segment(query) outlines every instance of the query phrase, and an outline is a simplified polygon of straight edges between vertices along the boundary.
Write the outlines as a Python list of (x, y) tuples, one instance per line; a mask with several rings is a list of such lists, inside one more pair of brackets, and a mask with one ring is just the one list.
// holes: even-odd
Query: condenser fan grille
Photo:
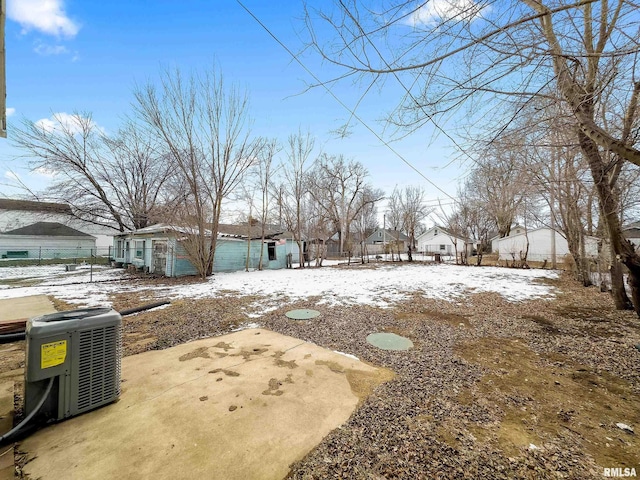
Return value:
[(121, 330), (120, 326), (113, 325), (79, 332), (78, 387), (78, 398), (77, 407), (79, 413), (93, 408), (111, 400), (120, 395), (120, 376)]

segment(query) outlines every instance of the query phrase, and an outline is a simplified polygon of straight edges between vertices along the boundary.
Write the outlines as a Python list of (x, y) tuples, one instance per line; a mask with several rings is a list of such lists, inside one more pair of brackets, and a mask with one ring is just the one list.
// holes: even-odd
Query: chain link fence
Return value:
[(26, 245), (16, 246), (13, 245), (9, 246), (0, 246), (0, 267), (7, 266), (41, 265), (60, 264), (79, 264), (83, 263), (97, 265), (109, 265), (113, 257), (113, 252), (111, 247), (71, 247), (63, 246), (59, 247), (48, 245), (36, 246)]

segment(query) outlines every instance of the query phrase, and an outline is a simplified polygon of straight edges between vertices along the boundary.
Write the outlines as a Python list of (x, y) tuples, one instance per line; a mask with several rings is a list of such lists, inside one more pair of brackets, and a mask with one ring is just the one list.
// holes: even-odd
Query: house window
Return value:
[(268, 245), (268, 257), (269, 261), (273, 261), (276, 260), (276, 243), (274, 242), (269, 242)]
[(378, 232), (378, 237), (382, 237), (382, 232)]
[(446, 245), (439, 245), (440, 252), (441, 251), (445, 251), (446, 249)]
[(123, 240), (118, 240), (117, 242), (117, 246), (116, 250), (117, 250), (116, 254), (117, 258), (123, 258), (124, 256), (124, 244)]
[(143, 241), (135, 241), (135, 258), (142, 259), (144, 258), (144, 246), (145, 242)]
[(434, 230), (434, 236), (437, 236), (438, 234), (438, 230), (436, 230), (438, 229)]

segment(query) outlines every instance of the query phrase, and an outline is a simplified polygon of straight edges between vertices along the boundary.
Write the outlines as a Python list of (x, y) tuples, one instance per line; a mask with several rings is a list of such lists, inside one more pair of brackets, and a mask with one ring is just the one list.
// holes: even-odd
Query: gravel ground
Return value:
[[(455, 302), (424, 297), (420, 292), (390, 308), (318, 305), (319, 298), (306, 298), (277, 308), (269, 297), (245, 296), (176, 301), (168, 308), (124, 318), (125, 354), (167, 347), (202, 337), (221, 334), (256, 323), (265, 328), (355, 356), (368, 363), (393, 370), (395, 378), (375, 389), (344, 425), (330, 434), (307, 456), (291, 466), (290, 479), (329, 478), (378, 479), (395, 478), (572, 478), (603, 478), (604, 467), (632, 467), (640, 472), (640, 350), (640, 320), (631, 312), (616, 312), (608, 294), (582, 287), (564, 274), (561, 278), (532, 280), (552, 285), (560, 292), (556, 297), (512, 303), (495, 293), (470, 293)], [(409, 337), (415, 346), (407, 352), (384, 351), (367, 344), (366, 335), (384, 330)], [(128, 295), (123, 292), (112, 298), (115, 309), (127, 308), (148, 297), (143, 290)], [(316, 308), (322, 314), (311, 321), (290, 321), (283, 313), (294, 308)], [(263, 304), (276, 309), (260, 317), (251, 319), (250, 310)], [(615, 423), (630, 425), (636, 433), (621, 430)]]

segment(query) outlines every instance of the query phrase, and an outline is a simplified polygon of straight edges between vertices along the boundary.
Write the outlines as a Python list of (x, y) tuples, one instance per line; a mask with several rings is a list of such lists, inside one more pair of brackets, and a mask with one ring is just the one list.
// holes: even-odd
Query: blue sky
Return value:
[[(254, 133), (284, 140), (299, 129), (308, 130), (315, 136), (318, 149), (331, 154), (343, 154), (361, 162), (370, 170), (372, 183), (390, 193), (395, 185), (424, 185), (430, 199), (446, 198), (409, 168), (363, 126), (356, 124), (350, 136), (341, 140), (331, 133), (347, 120), (349, 113), (320, 87), (306, 92), (306, 85), (315, 82), (267, 33), (239, 4), (232, 0), (178, 2), (161, 0), (155, 1), (7, 0), (6, 48), (8, 140), (0, 140), (0, 195), (13, 196), (23, 193), (10, 187), (14, 173), (30, 187), (38, 189), (47, 184), (47, 177), (27, 171), (26, 161), (11, 144), (11, 129), (24, 118), (34, 121), (50, 117), (55, 113), (91, 112), (95, 122), (108, 132), (117, 130), (123, 116), (130, 112), (134, 85), (155, 81), (164, 67), (177, 67), (186, 72), (219, 66), (227, 82), (234, 82), (247, 89), (251, 99), (251, 114), (254, 120)], [(406, 139), (393, 144), (394, 148), (426, 176), (454, 196), (458, 179), (464, 174), (457, 163), (443, 170), (454, 154), (442, 139), (429, 147), (432, 131), (427, 127)], [(297, 32), (302, 29), (302, 2), (275, 0), (269, 2), (246, 0), (245, 5), (284, 43), (296, 53), (303, 47)], [(384, 129), (379, 121), (395, 104), (401, 93), (388, 82), (383, 90), (371, 93), (357, 111), (377, 133)], [(346, 80), (333, 88), (334, 93), (349, 106), (355, 105), (360, 91)], [(330, 72), (314, 58), (306, 56), (304, 60), (307, 67), (321, 78), (329, 78)]]

